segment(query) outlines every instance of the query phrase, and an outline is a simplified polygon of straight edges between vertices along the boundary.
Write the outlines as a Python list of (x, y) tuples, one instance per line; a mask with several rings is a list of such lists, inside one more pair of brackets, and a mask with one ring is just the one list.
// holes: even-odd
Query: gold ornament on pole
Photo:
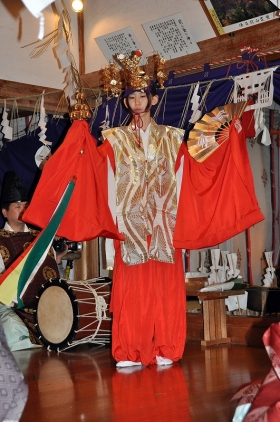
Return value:
[(89, 119), (91, 116), (91, 114), (89, 106), (85, 103), (86, 101), (86, 97), (84, 93), (78, 92), (75, 95), (76, 103), (72, 108), (72, 110), (69, 115), (71, 120), (80, 120)]

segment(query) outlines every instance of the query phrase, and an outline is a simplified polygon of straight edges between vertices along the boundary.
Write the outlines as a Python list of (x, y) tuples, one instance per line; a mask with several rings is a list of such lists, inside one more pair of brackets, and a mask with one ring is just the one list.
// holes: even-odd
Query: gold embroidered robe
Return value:
[[(115, 165), (116, 213), (118, 228), (125, 237), (125, 241), (121, 242), (122, 260), (128, 265), (134, 265), (146, 262), (150, 259), (170, 263), (174, 263), (174, 249), (172, 243), (177, 211), (177, 201), (175, 163), (184, 134), (183, 130), (167, 126), (157, 125), (152, 119), (151, 123), (146, 158), (142, 143), (137, 140), (135, 132), (131, 126), (118, 127), (107, 130), (102, 133), (113, 149)], [(147, 236), (151, 236), (151, 243), (148, 249)]]

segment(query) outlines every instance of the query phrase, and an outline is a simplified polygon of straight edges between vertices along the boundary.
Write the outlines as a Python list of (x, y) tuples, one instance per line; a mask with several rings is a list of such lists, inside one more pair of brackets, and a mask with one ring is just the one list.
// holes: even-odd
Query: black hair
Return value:
[[(157, 91), (156, 86), (154, 83), (151, 83), (149, 87), (149, 92), (145, 92), (146, 96), (147, 94), (148, 102), (145, 111), (147, 111), (151, 108), (152, 98), (157, 95)], [(127, 96), (126, 104), (124, 104), (124, 97), (122, 100), (123, 106), (127, 109), (129, 113), (132, 113), (132, 109), (130, 108), (128, 98), (130, 96)]]

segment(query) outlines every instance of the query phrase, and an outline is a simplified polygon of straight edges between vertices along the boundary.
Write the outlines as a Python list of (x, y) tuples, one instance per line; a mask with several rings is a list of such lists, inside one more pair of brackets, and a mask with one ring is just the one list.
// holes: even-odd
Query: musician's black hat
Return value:
[(23, 202), (27, 201), (27, 194), (26, 190), (17, 174), (13, 171), (7, 171), (4, 176), (2, 187), (1, 198), (1, 205), (5, 204), (9, 204), (15, 202)]

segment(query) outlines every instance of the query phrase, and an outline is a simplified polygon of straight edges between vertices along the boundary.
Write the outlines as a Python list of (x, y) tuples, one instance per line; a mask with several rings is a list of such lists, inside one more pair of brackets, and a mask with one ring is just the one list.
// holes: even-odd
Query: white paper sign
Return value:
[(187, 26), (181, 13), (178, 13), (173, 15), (150, 22), (142, 25), (155, 51), (165, 58), (167, 60), (183, 56), (200, 51), (200, 50), (197, 44), (194, 40)]
[(141, 49), (140, 45), (137, 40), (131, 28), (130, 27), (117, 31), (95, 38), (96, 41), (102, 52), (108, 61), (112, 61), (112, 56), (116, 54), (122, 53), (127, 56), (130, 56), (132, 51), (136, 50)]

